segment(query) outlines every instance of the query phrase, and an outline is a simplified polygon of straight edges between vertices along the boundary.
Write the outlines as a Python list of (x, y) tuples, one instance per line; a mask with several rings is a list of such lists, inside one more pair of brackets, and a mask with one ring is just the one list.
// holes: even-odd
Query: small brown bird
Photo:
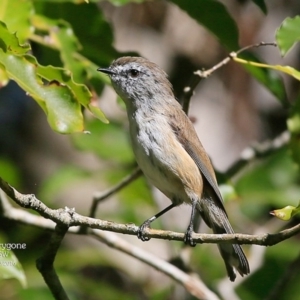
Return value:
[[(215, 173), (210, 160), (197, 135), (191, 122), (174, 96), (171, 84), (167, 78), (167, 74), (155, 64), (141, 57), (121, 57), (113, 62), (109, 68), (99, 68), (98, 71), (108, 74), (115, 90), (125, 102), (130, 126), (130, 131), (133, 148), (137, 162), (147, 179), (171, 200), (172, 204), (154, 216), (145, 221), (139, 228), (138, 236), (142, 241), (150, 240), (145, 235), (145, 229), (156, 219), (171, 209), (183, 203), (189, 203), (192, 207), (191, 217), (184, 239), (185, 243), (196, 246), (192, 238), (194, 217), (196, 212), (200, 213), (205, 222), (217, 234), (234, 233), (228, 219), (217, 183)], [(243, 276), (250, 272), (248, 261), (240, 245), (225, 243), (220, 243), (218, 247), (225, 263), (228, 275), (231, 281), (236, 279), (235, 269)]]

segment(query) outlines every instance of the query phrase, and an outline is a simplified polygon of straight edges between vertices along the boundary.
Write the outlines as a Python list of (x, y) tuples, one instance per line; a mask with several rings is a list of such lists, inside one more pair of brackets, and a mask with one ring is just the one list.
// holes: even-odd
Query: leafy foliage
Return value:
[[(51, 20), (42, 16), (36, 15), (32, 16), (30, 25), (23, 15), (15, 21), (8, 12), (12, 10), (17, 5), (19, 1), (13, 0), (1, 11), (4, 12), (4, 20), (8, 19), (8, 26), (13, 30), (17, 25), (17, 28), (29, 28), (34, 25), (35, 30), (42, 32), (43, 34), (47, 33), (49, 47), (60, 50), (62, 62), (64, 63), (65, 68), (49, 66), (43, 66), (39, 64), (34, 56), (27, 54), (30, 49), (29, 43), (21, 46), (17, 36), (20, 35), (21, 39), (30, 38), (41, 40), (42, 36), (35, 35), (31, 36), (31, 30), (23, 30), (16, 35), (11, 33), (3, 22), (0, 23), (1, 37), (1, 42), (0, 63), (2, 67), (2, 85), (7, 84), (7, 78), (15, 80), (26, 92), (30, 96), (39, 104), (46, 114), (49, 123), (52, 129), (61, 133), (82, 132), (84, 129), (83, 117), (81, 109), (84, 107), (88, 109), (98, 118), (107, 123), (107, 121), (103, 113), (91, 103), (92, 98), (92, 94), (84, 84), (79, 84), (74, 81), (83, 81), (83, 76), (85, 68), (86, 58), (81, 59), (81, 63), (73, 56), (75, 52), (79, 48), (79, 44), (71, 28), (67, 22), (58, 20)], [(28, 13), (27, 18), (30, 17), (33, 7), (26, 5)]]

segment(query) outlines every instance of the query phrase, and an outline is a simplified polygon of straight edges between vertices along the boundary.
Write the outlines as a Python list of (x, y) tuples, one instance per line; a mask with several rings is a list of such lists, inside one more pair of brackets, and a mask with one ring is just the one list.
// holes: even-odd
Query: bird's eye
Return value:
[(139, 76), (140, 72), (139, 71), (135, 69), (131, 69), (130, 71), (129, 69), (129, 73), (130, 77), (135, 78)]

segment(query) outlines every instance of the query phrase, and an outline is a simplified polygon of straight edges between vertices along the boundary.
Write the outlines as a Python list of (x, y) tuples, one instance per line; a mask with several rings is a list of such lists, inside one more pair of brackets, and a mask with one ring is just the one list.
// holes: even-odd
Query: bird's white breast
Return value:
[[(165, 116), (156, 113), (152, 116), (147, 113), (147, 117), (143, 112), (137, 112), (129, 117), (130, 123), (130, 130), (133, 148), (138, 164), (149, 181), (173, 201), (190, 203), (190, 192), (195, 193), (192, 186), (196, 184), (201, 185), (201, 176), (195, 163), (185, 151), (177, 140), (174, 133), (169, 125)], [(182, 171), (187, 170), (187, 177)]]

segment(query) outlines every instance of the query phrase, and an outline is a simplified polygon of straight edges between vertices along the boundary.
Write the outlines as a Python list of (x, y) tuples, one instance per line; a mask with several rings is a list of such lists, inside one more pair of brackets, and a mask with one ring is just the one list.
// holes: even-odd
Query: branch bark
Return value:
[[(133, 224), (119, 224), (114, 222), (91, 218), (76, 213), (73, 208), (71, 214), (69, 209), (51, 209), (44, 204), (32, 194), (25, 195), (20, 193), (12, 187), (0, 177), (0, 188), (13, 200), (19, 205), (23, 207), (33, 209), (45, 218), (50, 219), (57, 224), (64, 225), (68, 227), (79, 226), (86, 226), (93, 229), (98, 229), (132, 235), (137, 235), (138, 229), (139, 227)], [(193, 234), (193, 240), (197, 243), (212, 243), (217, 244), (227, 242), (225, 243), (244, 244), (254, 244), (264, 246), (273, 246), (299, 233), (300, 231), (300, 224), (299, 224), (291, 228), (283, 230), (277, 233), (266, 233), (257, 235), (239, 234)], [(180, 233), (171, 231), (166, 231), (153, 229), (149, 229), (145, 232), (147, 237), (161, 239), (179, 241), (183, 241), (184, 237), (184, 233)]]

